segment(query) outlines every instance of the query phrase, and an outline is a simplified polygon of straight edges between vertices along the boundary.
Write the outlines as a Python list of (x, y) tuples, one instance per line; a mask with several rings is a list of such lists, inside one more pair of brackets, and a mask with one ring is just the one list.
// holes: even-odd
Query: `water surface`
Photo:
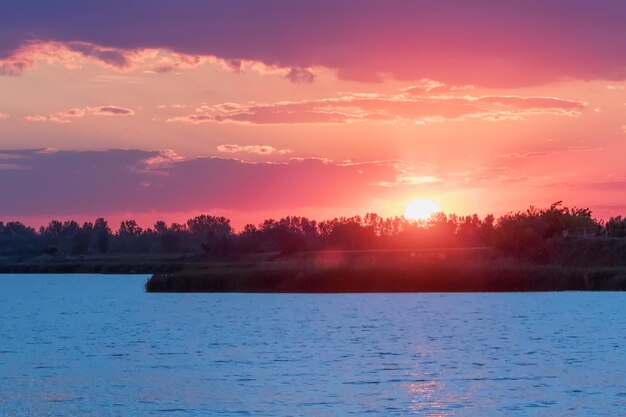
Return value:
[(49, 275), (0, 275), (0, 416), (246, 416), (509, 416), (623, 416), (626, 409), (626, 293), (388, 294), (146, 294), (142, 288), (147, 276)]

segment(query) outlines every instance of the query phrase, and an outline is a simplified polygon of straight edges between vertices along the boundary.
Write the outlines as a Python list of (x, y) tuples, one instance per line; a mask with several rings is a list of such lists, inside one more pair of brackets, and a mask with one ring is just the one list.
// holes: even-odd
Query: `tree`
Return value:
[(371, 247), (376, 238), (375, 228), (364, 224), (360, 216), (354, 216), (349, 218), (343, 217), (320, 223), (319, 226), (321, 237), (330, 247), (349, 249), (361, 249)]
[(157, 233), (164, 233), (168, 231), (168, 227), (165, 221), (159, 220), (160, 221), (156, 221), (154, 225), (154, 231)]
[(232, 236), (232, 229), (230, 225), (230, 220), (224, 217), (219, 217), (207, 215), (201, 215), (187, 221), (187, 228), (194, 238), (199, 244), (205, 254), (212, 254), (225, 255), (229, 253), (231, 249), (231, 244), (230, 239)]
[(90, 236), (89, 232), (83, 231), (79, 231), (73, 235), (72, 240), (71, 249), (71, 253), (77, 255), (82, 255), (87, 253), (89, 248)]
[(136, 237), (142, 234), (143, 230), (142, 228), (138, 226), (137, 222), (134, 220), (126, 220), (122, 221), (118, 230), (118, 235), (123, 237), (128, 238)]
[(173, 253), (181, 251), (181, 244), (180, 239), (174, 232), (168, 231), (161, 234), (159, 240), (160, 248), (162, 252), (169, 253)]
[(612, 237), (622, 238), (626, 237), (626, 217), (623, 219), (621, 215), (616, 217), (611, 217), (605, 225), (605, 231), (607, 236)]
[(95, 222), (93, 227), (93, 231), (95, 235), (96, 245), (97, 250), (101, 253), (106, 253), (109, 249), (109, 245), (111, 234), (111, 230), (107, 222), (104, 218), (98, 218)]

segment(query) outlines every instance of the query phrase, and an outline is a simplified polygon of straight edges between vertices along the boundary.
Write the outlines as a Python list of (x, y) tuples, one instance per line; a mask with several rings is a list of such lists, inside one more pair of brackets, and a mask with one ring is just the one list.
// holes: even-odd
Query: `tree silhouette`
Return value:
[(231, 244), (230, 239), (232, 235), (232, 229), (230, 225), (230, 220), (224, 217), (219, 217), (207, 215), (201, 215), (187, 221), (187, 228), (193, 237), (202, 249), (205, 254), (212, 254), (225, 255), (229, 253)]
[(83, 255), (95, 253), (202, 253), (208, 256), (228, 256), (257, 252), (275, 252), (287, 254), (299, 251), (333, 249), (359, 250), (364, 249), (406, 249), (489, 246), (513, 256), (542, 258), (550, 255), (554, 248), (553, 242), (571, 239), (626, 238), (626, 218), (621, 216), (611, 217), (605, 224), (596, 220), (588, 208), (568, 208), (557, 202), (542, 210), (532, 206), (526, 210), (503, 215), (496, 219), (492, 214), (482, 218), (476, 215), (464, 216), (438, 213), (425, 221), (416, 221), (397, 216), (384, 218), (372, 212), (363, 216), (343, 217), (317, 222), (306, 217), (292, 216), (266, 220), (257, 225), (249, 224), (236, 234), (228, 219), (220, 216), (202, 215), (189, 219), (185, 224), (173, 223), (169, 226), (163, 221), (156, 221), (153, 228), (143, 229), (132, 219), (122, 221), (118, 230), (114, 234), (104, 217), (80, 225), (75, 221), (52, 220), (37, 231), (19, 222), (0, 222), (0, 256), (45, 255)]
[(94, 223), (93, 228), (93, 232), (95, 235), (95, 246), (97, 250), (101, 253), (106, 253), (109, 249), (109, 245), (111, 234), (111, 230), (107, 222), (104, 218), (98, 218)]

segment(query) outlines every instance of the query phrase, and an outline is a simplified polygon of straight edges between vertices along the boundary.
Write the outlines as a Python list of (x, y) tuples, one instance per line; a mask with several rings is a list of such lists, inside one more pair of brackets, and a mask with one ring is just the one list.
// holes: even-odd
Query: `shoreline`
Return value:
[(436, 248), (425, 250), (343, 251), (339, 250), (300, 252), (290, 254), (261, 253), (229, 258), (208, 258), (192, 254), (180, 254), (169, 256), (149, 256), (121, 255), (74, 257), (5, 259), (0, 261), (0, 273), (13, 274), (151, 274), (145, 285), (146, 292), (176, 292), (180, 293), (205, 292), (261, 293), (403, 293), (426, 292), (526, 292), (549, 291), (626, 291), (626, 266), (619, 262), (596, 261), (573, 263), (531, 261), (505, 256), (489, 248)]
[(282, 258), (252, 262), (239, 261), (186, 269), (169, 273), (155, 273), (146, 284), (146, 292), (229, 292), (272, 293), (383, 293), (406, 292), (496, 292), (594, 290), (626, 291), (626, 265), (612, 265), (564, 266), (556, 263), (537, 263), (499, 256), (490, 250), (445, 252), (434, 250), (419, 256), (412, 252), (383, 253), (344, 253), (340, 252), (304, 253)]

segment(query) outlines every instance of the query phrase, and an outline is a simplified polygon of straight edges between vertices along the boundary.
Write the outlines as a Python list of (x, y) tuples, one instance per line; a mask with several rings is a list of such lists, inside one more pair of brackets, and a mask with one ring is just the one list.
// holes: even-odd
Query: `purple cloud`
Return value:
[(309, 70), (301, 68), (291, 68), (289, 72), (287, 73), (286, 78), (293, 83), (300, 84), (308, 84), (312, 83), (315, 79), (315, 75)]
[(100, 106), (100, 107), (93, 109), (93, 114), (98, 115), (126, 116), (134, 115), (134, 111), (130, 109), (123, 108), (115, 106)]
[(170, 151), (112, 150), (105, 151), (64, 151), (26, 150), (22, 151), (0, 151), (0, 162), (7, 162), (0, 166), (0, 195), (11, 196), (0, 205), (0, 217), (39, 215), (105, 215), (127, 212), (145, 212), (156, 210), (162, 213), (218, 209), (237, 210), (290, 209), (300, 207), (324, 207), (359, 204), (371, 197), (377, 181), (393, 181), (397, 172), (392, 163), (339, 164), (317, 159), (294, 159), (284, 163), (248, 163), (233, 159), (211, 158), (182, 159)]
[(87, 57), (92, 57), (106, 64), (116, 67), (122, 68), (130, 65), (128, 58), (122, 50), (111, 48), (105, 48), (95, 45), (83, 42), (72, 42), (67, 45), (71, 51), (79, 52)]
[(71, 0), (60, 3), (41, 0), (6, 1), (0, 14), (0, 58), (11, 56), (12, 51), (32, 40), (65, 42), (112, 65), (124, 65), (124, 58), (115, 49), (164, 48), (189, 55), (214, 55), (231, 62), (252, 60), (287, 68), (309, 68), (319, 66), (336, 69), (341, 77), (366, 81), (378, 80), (383, 73), (402, 80), (436, 79), (449, 84), (470, 84), (499, 87), (539, 84), (566, 78), (622, 80), (626, 78), (626, 3), (620, 0), (590, 1), (552, 0), (501, 1), (481, 0), (446, 0), (434, 1), (396, 0), (383, 2), (374, 0), (321, 0), (313, 2), (297, 2), (289, 0), (271, 0), (256, 2), (185, 0), (173, 3), (163, 0), (112, 1), (99, 3)]

